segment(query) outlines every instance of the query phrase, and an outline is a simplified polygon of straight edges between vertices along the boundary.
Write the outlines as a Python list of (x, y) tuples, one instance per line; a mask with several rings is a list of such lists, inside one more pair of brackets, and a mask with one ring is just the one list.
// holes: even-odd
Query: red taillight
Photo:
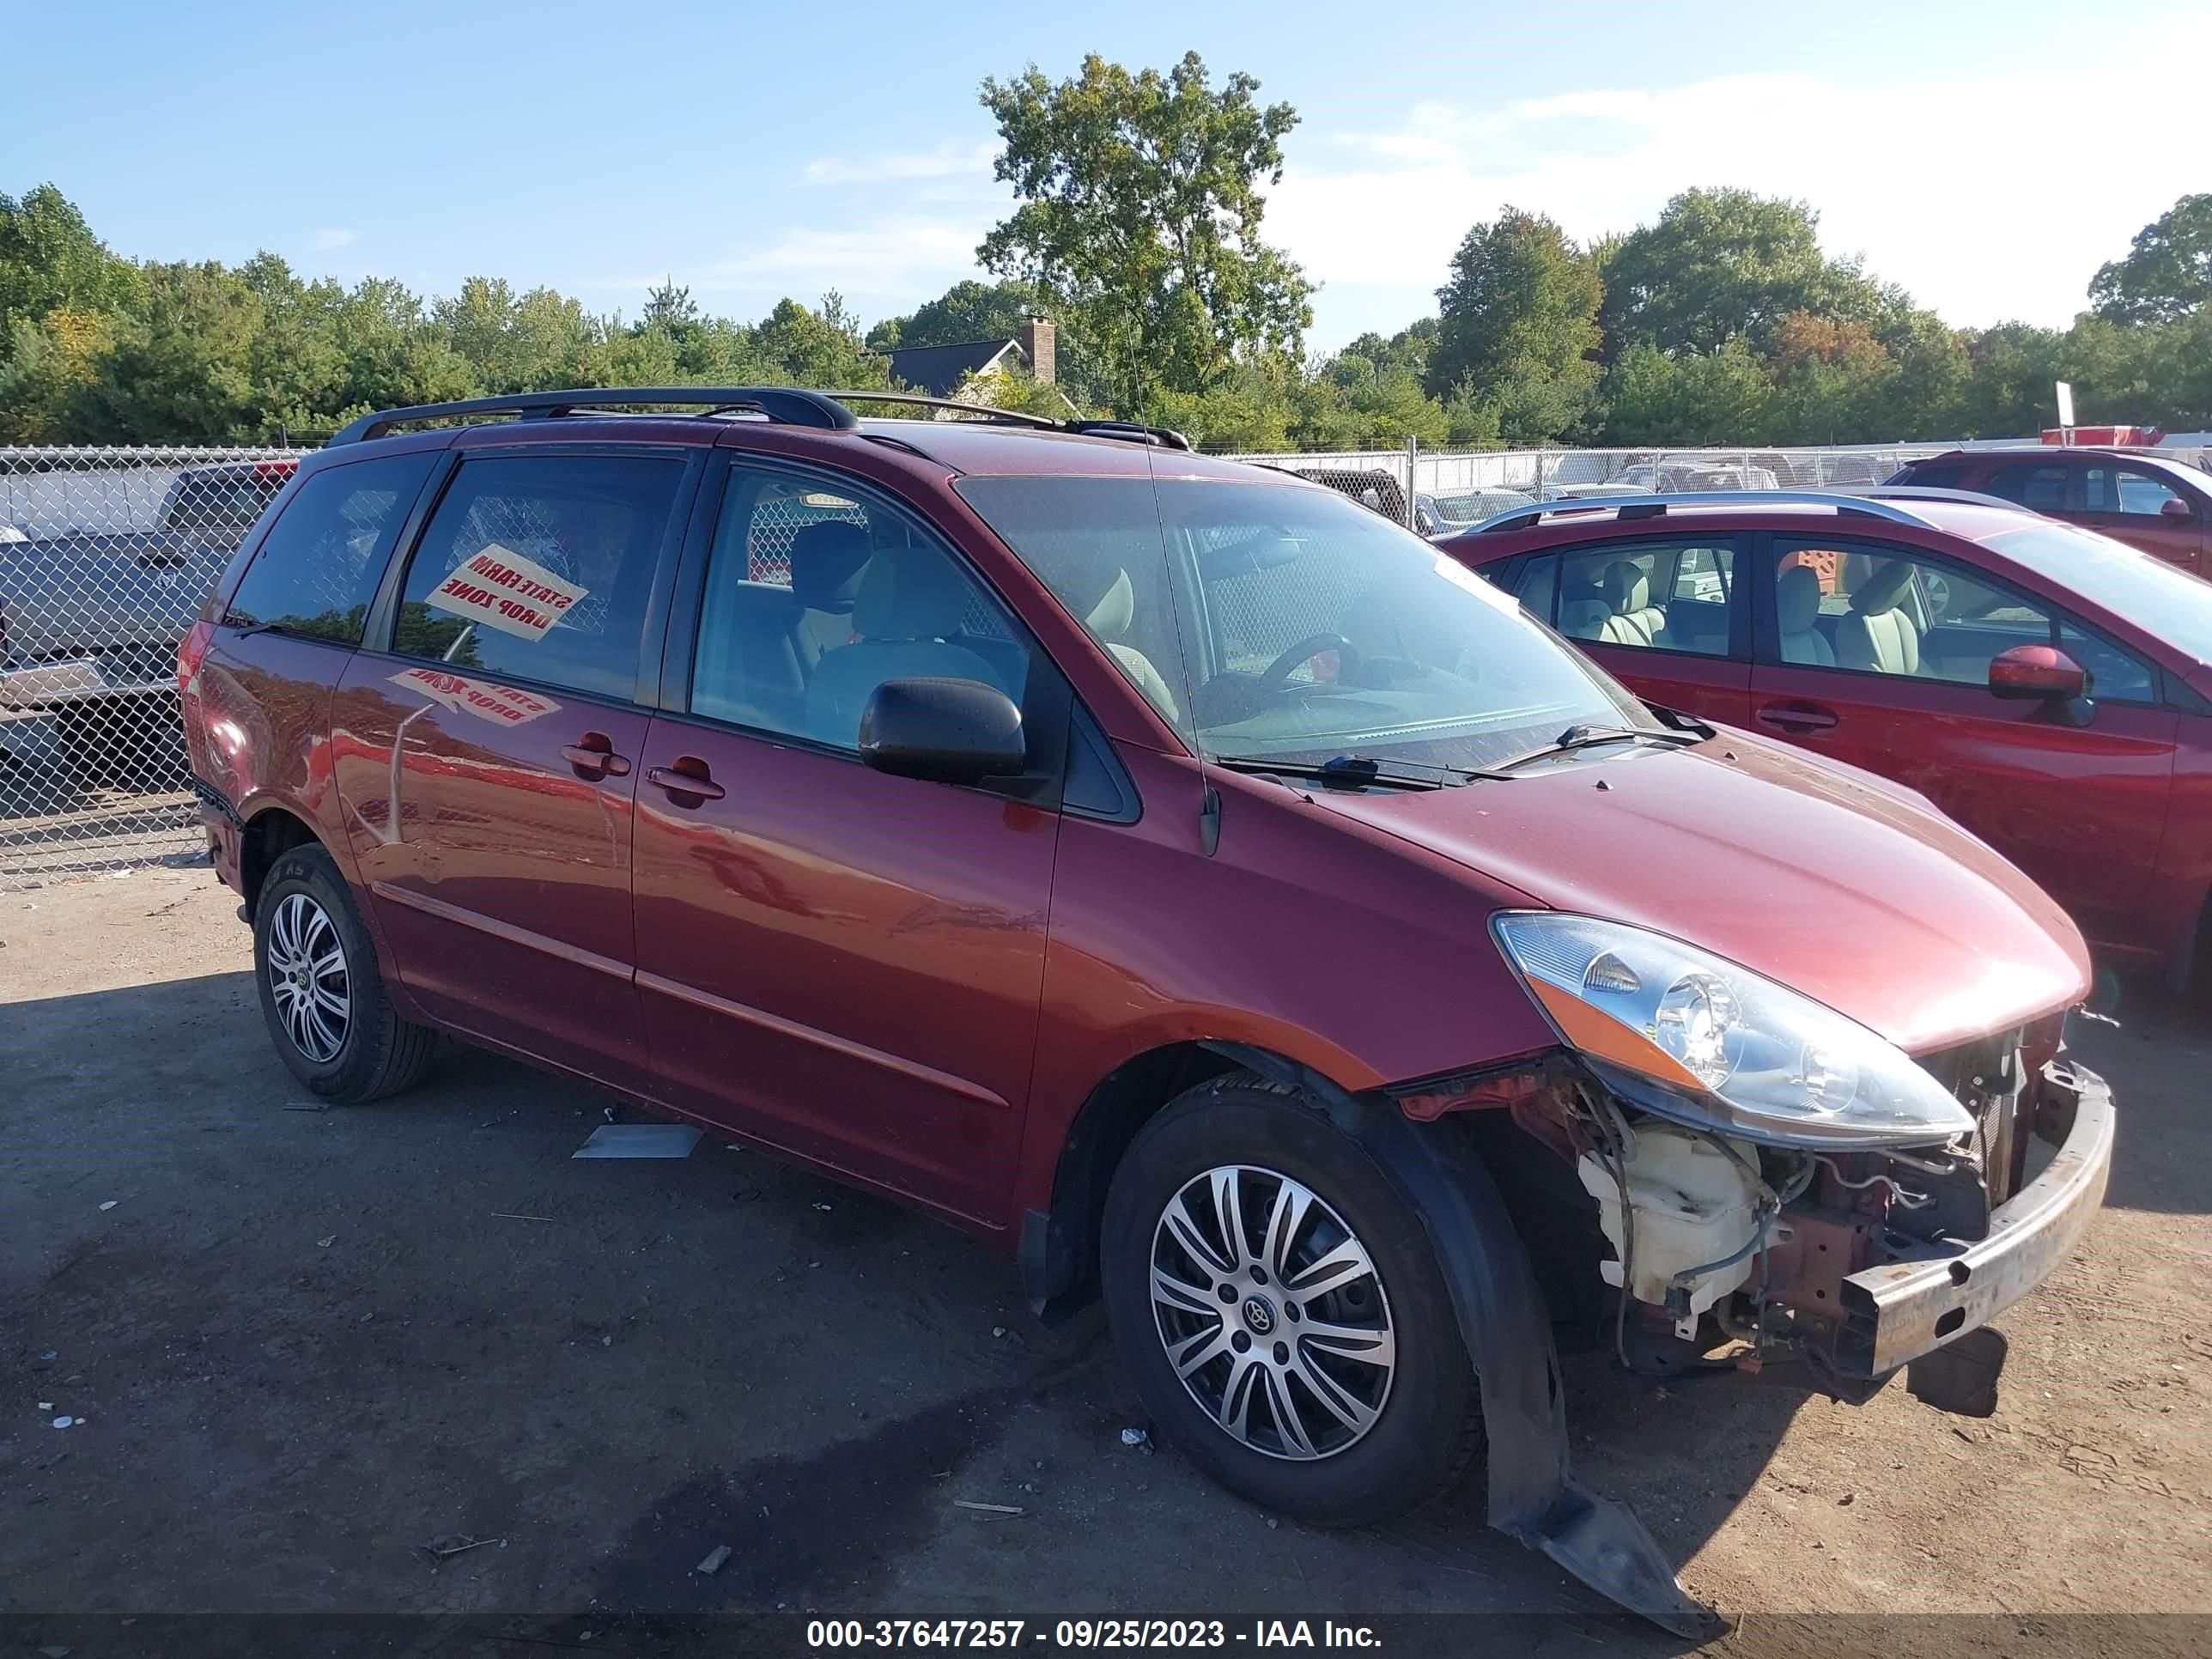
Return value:
[(177, 685), (180, 695), (189, 688), (213, 641), (215, 632), (214, 625), (206, 620), (194, 623), (179, 643), (177, 658)]

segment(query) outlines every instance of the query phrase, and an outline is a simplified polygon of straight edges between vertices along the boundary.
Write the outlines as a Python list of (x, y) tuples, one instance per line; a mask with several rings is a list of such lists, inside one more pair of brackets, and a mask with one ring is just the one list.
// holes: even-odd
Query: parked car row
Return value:
[(1955, 452), (1911, 462), (1892, 477), (1892, 484), (1966, 490), (2014, 502), (2044, 515), (2084, 526), (2200, 575), (2212, 575), (2212, 473), (2174, 459), (2134, 450), (2042, 446)]
[[(2110, 1091), (2061, 1054), (2063, 1019), (2090, 983), (2081, 933), (2027, 876), (1909, 787), (1733, 728), (1764, 654), (1826, 653), (1864, 686), (1917, 688), (1917, 661), (1960, 688), (1986, 632), (2084, 774), (2152, 750), (2179, 670), (2136, 629), (2124, 580), (2098, 608), (2073, 604), (2018, 538), (2077, 532), (1992, 509), (1808, 511), (1678, 522), (1664, 501), (1526, 507), (1527, 525), (1431, 544), (1323, 485), (1194, 454), (1172, 433), (1040, 420), (862, 420), (836, 397), (783, 388), (536, 393), (367, 416), (306, 463), (227, 569), (176, 665), (215, 872), (240, 896), (271, 1040), (305, 1090), (355, 1102), (404, 1089), (446, 1031), (890, 1194), (996, 1243), (1048, 1320), (1097, 1297), (1160, 1432), (1236, 1492), (1320, 1524), (1372, 1522), (1432, 1498), (1484, 1456), (1490, 1520), (1626, 1605), (1680, 1628), (1696, 1612), (1634, 1516), (1572, 1481), (1555, 1331), (1657, 1376), (1759, 1363), (1850, 1401), (1989, 1321), (2064, 1258), (2100, 1203), (2112, 1152)], [(2094, 638), (2100, 676), (2142, 668), (2146, 700), (2072, 722), (2058, 656)], [(1688, 665), (1658, 714), (1600, 663)], [(1461, 563), (1499, 552), (1517, 602)], [(1772, 700), (1854, 709), (1825, 681)], [(2019, 562), (2002, 575), (1960, 550), (1979, 537)], [(2021, 817), (2051, 816), (2042, 793), (2008, 792)]]
[(2036, 879), (2116, 963), (2154, 967), (2179, 983), (2196, 969), (2212, 878), (2212, 838), (2193, 832), (2212, 815), (2212, 586), (2102, 536), (1992, 501), (1934, 499), (1906, 489), (1894, 495), (1658, 499), (1649, 508), (1504, 515), (1439, 544), (1578, 645), (1643, 697), (1706, 720), (1757, 729), (1914, 788)]

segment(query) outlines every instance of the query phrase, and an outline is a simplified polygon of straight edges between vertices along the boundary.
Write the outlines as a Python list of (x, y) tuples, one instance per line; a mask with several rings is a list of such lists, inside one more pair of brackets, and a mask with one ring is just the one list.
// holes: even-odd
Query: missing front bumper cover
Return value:
[(1843, 1320), (1836, 1334), (1832, 1366), (1844, 1376), (1878, 1378), (1984, 1324), (2042, 1281), (2071, 1253), (2100, 1205), (2108, 1177), (2114, 1137), (2114, 1110), (2110, 1090), (2100, 1077), (2061, 1060), (2045, 1067), (2039, 1127), (2063, 1126), (2064, 1140), (2047, 1168), (1990, 1213), (1987, 1237), (1968, 1243), (1923, 1242), (1899, 1258), (1850, 1275), (1841, 1282)]

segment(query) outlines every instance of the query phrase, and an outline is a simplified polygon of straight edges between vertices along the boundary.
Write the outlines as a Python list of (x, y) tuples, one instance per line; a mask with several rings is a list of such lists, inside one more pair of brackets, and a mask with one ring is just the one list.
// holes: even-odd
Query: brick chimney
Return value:
[(1032, 314), (1018, 329), (1015, 338), (1029, 359), (1033, 377), (1039, 384), (1054, 384), (1056, 371), (1056, 331), (1054, 324), (1042, 316)]

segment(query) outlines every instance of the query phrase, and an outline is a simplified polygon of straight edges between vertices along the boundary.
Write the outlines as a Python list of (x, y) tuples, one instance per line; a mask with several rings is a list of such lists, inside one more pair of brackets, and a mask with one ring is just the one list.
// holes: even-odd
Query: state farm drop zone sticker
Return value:
[(543, 567), (495, 542), (486, 546), (449, 574), (428, 598), (427, 605), (531, 641), (540, 640), (588, 590), (563, 580)]
[(390, 677), (392, 684), (414, 691), (451, 711), (468, 713), (501, 726), (517, 726), (558, 710), (559, 703), (526, 690), (422, 667)]

